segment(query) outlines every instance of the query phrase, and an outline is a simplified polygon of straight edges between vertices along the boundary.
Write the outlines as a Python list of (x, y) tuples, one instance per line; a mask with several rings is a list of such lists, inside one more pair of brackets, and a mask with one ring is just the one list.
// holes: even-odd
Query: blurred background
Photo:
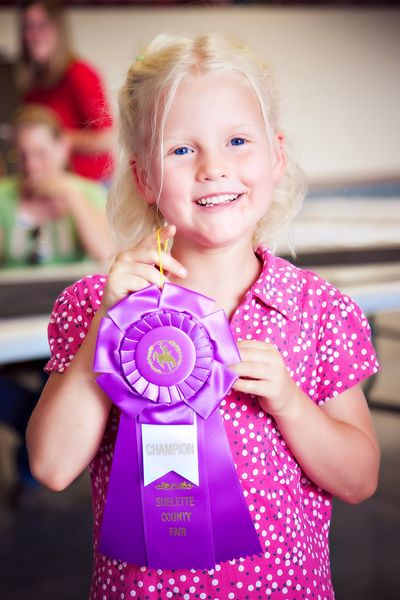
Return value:
[[(111, 113), (115, 115), (115, 96), (131, 61), (140, 53), (140, 47), (161, 31), (186, 35), (218, 30), (246, 41), (274, 66), (282, 94), (284, 124), (307, 176), (310, 190), (291, 234), (297, 254), (297, 263), (317, 271), (358, 300), (370, 319), (383, 371), (366, 388), (382, 451), (382, 468), (377, 495), (359, 506), (348, 506), (335, 501), (331, 539), (332, 570), (338, 600), (394, 600), (400, 597), (399, 541), (400, 537), (400, 404), (398, 367), (400, 355), (400, 122), (400, 6), (395, 2), (260, 2), (172, 3), (160, 0), (152, 2), (64, 2), (65, 11), (75, 52), (93, 65), (102, 78)], [(90, 550), (91, 514), (87, 473), (66, 491), (56, 494), (34, 487), (21, 490), (15, 458), (21, 435), (4, 420), (0, 425), (0, 595), (8, 600), (87, 598), (91, 564)], [(84, 273), (107, 269), (92, 259), (61, 266), (41, 265), (0, 268), (0, 374), (12, 372), (30, 384), (47, 355), (46, 324), (52, 303), (60, 290)], [(10, 125), (21, 96), (15, 86), (15, 66), (20, 52), (18, 2), (0, 2), (0, 175), (4, 176), (18, 169)], [(288, 244), (282, 239), (277, 250), (288, 256)]]

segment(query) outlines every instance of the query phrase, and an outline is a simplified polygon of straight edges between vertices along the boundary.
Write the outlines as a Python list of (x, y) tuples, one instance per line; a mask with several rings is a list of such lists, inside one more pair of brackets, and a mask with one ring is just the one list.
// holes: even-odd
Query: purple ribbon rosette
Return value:
[(120, 409), (120, 420), (101, 528), (100, 551), (109, 556), (135, 565), (166, 569), (211, 568), (220, 562), (258, 553), (262, 550), (239, 483), (222, 419), (218, 407), (237, 378), (226, 366), (241, 360), (223, 310), (212, 312), (214, 300), (174, 284), (165, 283), (161, 291), (153, 285), (130, 295), (110, 309), (100, 323), (93, 370), (98, 372), (97, 382)]

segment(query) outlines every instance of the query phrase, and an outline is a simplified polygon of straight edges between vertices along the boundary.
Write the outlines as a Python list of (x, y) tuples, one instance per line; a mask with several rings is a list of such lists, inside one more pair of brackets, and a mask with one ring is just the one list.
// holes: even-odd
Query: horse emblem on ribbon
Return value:
[(152, 370), (161, 374), (168, 374), (174, 372), (180, 365), (182, 361), (182, 352), (180, 347), (175, 341), (169, 340), (160, 340), (148, 348), (147, 361)]

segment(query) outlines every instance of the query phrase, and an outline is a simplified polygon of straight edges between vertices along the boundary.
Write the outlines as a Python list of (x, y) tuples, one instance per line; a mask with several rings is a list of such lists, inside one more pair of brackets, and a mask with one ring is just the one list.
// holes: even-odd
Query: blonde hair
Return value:
[[(21, 54), (17, 70), (17, 83), (22, 94), (26, 92), (37, 85), (41, 87), (51, 87), (56, 84), (61, 79), (70, 63), (75, 59), (75, 54), (71, 47), (69, 33), (63, 9), (59, 0), (27, 0), (22, 3), (20, 14), (20, 28)], [(44, 67), (36, 64), (32, 59), (25, 41), (24, 26), (25, 14), (32, 7), (37, 5), (41, 6), (45, 12), (48, 18), (57, 31), (58, 41), (56, 49), (48, 65)]]
[[(163, 127), (176, 91), (183, 79), (195, 72), (205, 75), (228, 74), (239, 76), (248, 82), (258, 97), (271, 143), (275, 143), (274, 132), (282, 131), (279, 125), (279, 108), (278, 95), (271, 68), (244, 45), (216, 34), (202, 35), (194, 39), (183, 37), (175, 37), (163, 34), (156, 37), (153, 41), (136, 59), (128, 70), (127, 77), (118, 95), (120, 153), (113, 185), (109, 197), (107, 210), (111, 226), (119, 249), (128, 247), (137, 243), (146, 235), (164, 223), (163, 216), (159, 212), (156, 204), (149, 205), (137, 189), (131, 170), (131, 161), (135, 160), (140, 168), (145, 168), (160, 150)], [(292, 219), (300, 208), (305, 190), (303, 173), (291, 156), (289, 150), (285, 145), (286, 171), (282, 179), (275, 187), (272, 201), (265, 216), (259, 222), (254, 233), (254, 244), (272, 243), (279, 233)]]

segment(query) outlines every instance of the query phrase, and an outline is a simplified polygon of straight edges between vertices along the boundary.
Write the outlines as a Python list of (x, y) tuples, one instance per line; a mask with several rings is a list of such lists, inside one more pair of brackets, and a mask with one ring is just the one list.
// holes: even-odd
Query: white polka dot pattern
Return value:
[[(330, 574), (328, 537), (331, 509), (331, 496), (313, 484), (304, 474), (282, 438), (273, 419), (261, 410), (256, 397), (233, 392), (221, 402), (221, 410), (239, 479), (263, 549), (261, 555), (225, 562), (211, 570), (163, 571), (134, 566), (108, 558), (96, 551), (119, 418), (117, 409), (113, 407), (101, 446), (91, 465), (94, 515), (94, 541), (95, 553), (91, 600), (137, 599), (144, 600), (184, 599), (225, 600), (254, 600), (269, 598), (276, 600), (330, 600), (334, 598)], [(262, 273), (232, 317), (231, 326), (236, 339), (256, 339), (273, 343), (280, 351), (295, 382), (317, 403), (322, 404), (378, 370), (367, 321), (354, 302), (313, 273), (298, 269), (262, 248), (258, 252), (264, 263)], [(100, 276), (92, 276), (79, 281), (62, 293), (54, 307), (49, 327), (49, 338), (52, 356), (47, 369), (64, 372), (84, 338), (91, 319), (100, 302), (105, 278)]]

